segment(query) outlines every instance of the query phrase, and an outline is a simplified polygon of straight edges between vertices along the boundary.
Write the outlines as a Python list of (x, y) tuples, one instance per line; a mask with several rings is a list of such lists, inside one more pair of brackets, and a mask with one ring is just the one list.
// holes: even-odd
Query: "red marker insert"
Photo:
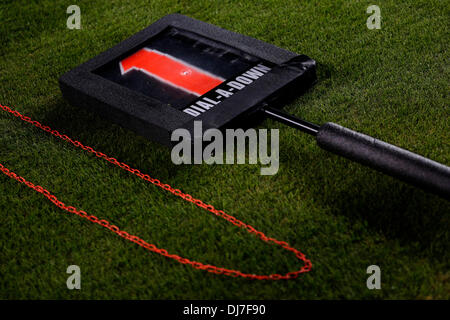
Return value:
[(224, 82), (225, 80), (184, 62), (176, 58), (152, 49), (144, 48), (119, 62), (122, 75), (132, 70), (138, 70), (143, 72), (152, 77), (195, 95), (199, 96), (204, 94)]

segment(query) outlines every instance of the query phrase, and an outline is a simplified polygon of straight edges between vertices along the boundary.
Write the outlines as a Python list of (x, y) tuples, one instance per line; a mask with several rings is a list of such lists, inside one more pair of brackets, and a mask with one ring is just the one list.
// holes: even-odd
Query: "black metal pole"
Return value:
[(288, 114), (280, 110), (265, 106), (261, 109), (268, 117), (300, 130), (316, 137), (317, 143), (321, 148), (365, 165), (421, 188), (432, 192), (450, 200), (450, 167), (426, 158), (409, 151), (376, 139), (333, 123), (326, 123), (321, 126), (308, 122)]
[(311, 135), (315, 136), (318, 134), (320, 126), (317, 125), (298, 118), (286, 113), (281, 110), (269, 107), (264, 107), (262, 110), (268, 117), (283, 123), (287, 125), (300, 130)]

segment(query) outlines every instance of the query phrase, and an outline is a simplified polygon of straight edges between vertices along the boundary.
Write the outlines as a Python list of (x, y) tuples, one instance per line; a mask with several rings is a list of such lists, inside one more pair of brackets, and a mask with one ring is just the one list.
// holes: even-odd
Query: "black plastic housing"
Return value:
[[(170, 139), (172, 131), (178, 128), (186, 128), (192, 132), (194, 120), (202, 120), (203, 129), (214, 128), (223, 129), (237, 122), (257, 119), (255, 111), (264, 103), (272, 103), (280, 99), (300, 94), (316, 81), (316, 62), (305, 55), (300, 55), (234, 32), (178, 14), (171, 14), (161, 19), (113, 47), (62, 75), (59, 80), (61, 90), (63, 95), (72, 105), (86, 108), (100, 114), (104, 117), (132, 130), (145, 137), (166, 145), (172, 145)], [(120, 84), (102, 75), (102, 69), (142, 48), (147, 44), (157, 40), (164, 34), (187, 35), (193, 39), (193, 46), (204, 45), (218, 51), (220, 57), (231, 55), (230, 62), (237, 61), (233, 56), (254, 65), (260, 63), (270, 66), (270, 71), (246, 86), (241, 90), (236, 90), (233, 95), (221, 101), (217, 105), (196, 117), (183, 112), (182, 102), (168, 103), (156, 92), (152, 95), (143, 93)], [(232, 81), (235, 77), (229, 77), (225, 81)], [(203, 96), (210, 94), (215, 88)]]

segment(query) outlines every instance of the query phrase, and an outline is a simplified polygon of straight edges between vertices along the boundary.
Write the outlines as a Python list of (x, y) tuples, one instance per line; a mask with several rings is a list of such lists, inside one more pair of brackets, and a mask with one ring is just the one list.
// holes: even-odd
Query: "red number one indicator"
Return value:
[(176, 58), (152, 49), (144, 48), (119, 62), (122, 76), (132, 70), (138, 70), (163, 82), (183, 90), (189, 93), (199, 96), (204, 94), (224, 82), (226, 80), (221, 78), (184, 62)]

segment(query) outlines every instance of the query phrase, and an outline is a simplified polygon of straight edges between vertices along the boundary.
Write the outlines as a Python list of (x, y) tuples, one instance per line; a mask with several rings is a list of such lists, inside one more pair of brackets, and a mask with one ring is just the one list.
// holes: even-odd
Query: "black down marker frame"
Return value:
[(204, 130), (211, 128), (223, 129), (241, 124), (255, 124), (265, 118), (269, 117), (314, 136), (319, 147), (370, 167), (450, 200), (450, 167), (387, 143), (329, 122), (319, 126), (290, 115), (275, 107), (281, 104), (288, 97), (299, 95), (312, 86), (316, 80), (316, 62), (305, 55), (299, 55), (244, 35), (239, 34), (178, 14), (173, 14), (164, 17), (143, 30), (61, 76), (59, 82), (64, 97), (73, 105), (83, 107), (96, 112), (105, 117), (150, 139), (169, 146), (173, 144), (169, 138), (175, 129), (184, 128), (190, 131), (192, 137), (194, 121), (201, 120)]

